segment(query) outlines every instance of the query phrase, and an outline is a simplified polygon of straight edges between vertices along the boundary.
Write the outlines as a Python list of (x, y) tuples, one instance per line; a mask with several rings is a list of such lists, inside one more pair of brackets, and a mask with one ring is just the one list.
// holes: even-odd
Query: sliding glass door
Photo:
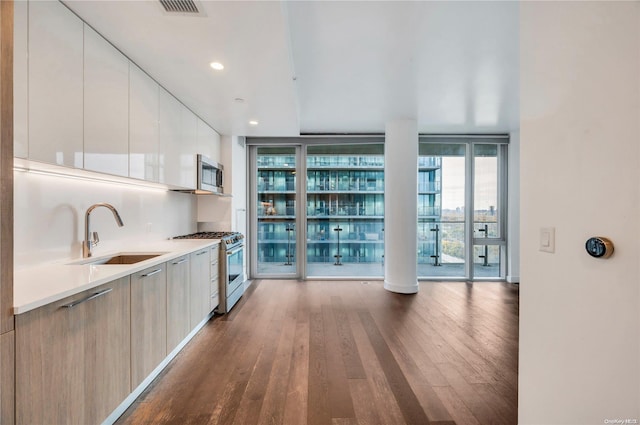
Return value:
[(467, 242), (465, 221), (466, 183), (465, 179), (466, 153), (466, 144), (437, 144), (421, 143), (419, 149), (418, 194), (418, 276), (431, 278), (442, 277), (464, 278), (466, 274)]
[(295, 277), (299, 276), (298, 263), (299, 256), (297, 252), (298, 246), (296, 229), (299, 228), (297, 206), (298, 191), (297, 170), (299, 147), (258, 147), (252, 152), (254, 167), (254, 175), (253, 182), (255, 186), (254, 207), (253, 211), (256, 225), (255, 237), (251, 239), (256, 241), (254, 254), (256, 275), (267, 276)]
[(506, 145), (474, 143), (472, 147), (473, 151), (473, 234), (474, 238), (473, 261), (473, 276), (477, 278), (497, 278), (504, 277), (506, 239), (505, 235), (506, 225), (506, 186)]
[(293, 146), (251, 146), (250, 153), (252, 196), (251, 270), (254, 277), (313, 278), (383, 278), (384, 244), (384, 147), (381, 139), (376, 143), (351, 143), (348, 139), (338, 143), (309, 143)]
[(307, 264), (306, 269), (308, 277), (383, 277), (384, 241), (384, 153), (382, 144), (343, 144), (338, 145), (315, 145), (307, 146), (306, 160), (307, 176), (306, 190), (307, 204), (306, 214), (307, 228)]
[(420, 278), (433, 279), (487, 279), (504, 278), (505, 272), (506, 232), (506, 152), (508, 139), (496, 137), (489, 138), (477, 137), (421, 137), (419, 149), (418, 193), (418, 274)]

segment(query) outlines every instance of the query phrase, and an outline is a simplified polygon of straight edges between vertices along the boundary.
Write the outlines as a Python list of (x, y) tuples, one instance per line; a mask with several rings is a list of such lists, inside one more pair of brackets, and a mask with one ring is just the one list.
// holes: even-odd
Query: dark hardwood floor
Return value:
[(383, 290), (381, 282), (304, 282), (281, 280), (257, 280), (230, 314), (214, 318), (196, 336), (119, 420), (117, 424), (263, 424), (312, 425), (417, 424), (464, 425), (495, 424), (514, 425), (517, 421), (518, 286), (505, 283), (423, 282), (417, 295), (399, 295)]

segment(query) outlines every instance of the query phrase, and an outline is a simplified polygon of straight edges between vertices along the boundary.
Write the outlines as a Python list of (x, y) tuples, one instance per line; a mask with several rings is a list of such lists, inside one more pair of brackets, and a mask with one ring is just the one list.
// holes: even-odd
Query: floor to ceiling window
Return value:
[[(349, 139), (335, 139), (334, 143), (300, 143), (293, 146), (251, 146), (252, 196), (255, 241), (252, 250), (252, 275), (258, 277), (383, 278), (384, 241), (384, 146), (380, 138), (374, 143), (353, 142)], [(305, 176), (299, 183), (298, 176)]]
[(367, 144), (341, 145), (313, 145), (307, 147), (306, 161), (307, 169), (307, 208), (306, 212), (307, 228), (307, 276), (314, 277), (338, 276), (345, 277), (383, 277), (384, 241), (384, 156), (382, 144), (371, 145)]
[(297, 252), (296, 222), (297, 214), (296, 210), (297, 192), (296, 180), (297, 168), (297, 147), (257, 147), (255, 183), (257, 195), (255, 209), (257, 224), (257, 243), (255, 255), (257, 262), (257, 273), (262, 275), (297, 276), (297, 265), (298, 257)]
[(450, 277), (465, 278), (466, 270), (465, 186), (465, 166), (466, 144), (447, 144), (421, 143), (419, 147), (418, 179), (418, 275), (422, 277)]
[(508, 138), (496, 136), (490, 137), (446, 137), (427, 136), (420, 137), (418, 183), (418, 274), (420, 278), (472, 279), (495, 278), (504, 278), (505, 273), (506, 223), (506, 153)]
[[(255, 277), (327, 278), (384, 278), (384, 201), (385, 197), (384, 144), (381, 138), (356, 142), (348, 138), (321, 140), (298, 139), (285, 145), (250, 143), (252, 226), (250, 241), (251, 274)], [(418, 277), (424, 279), (489, 279), (504, 278), (506, 261), (506, 167), (508, 138), (504, 136), (420, 136), (418, 170), (418, 218), (417, 251)]]

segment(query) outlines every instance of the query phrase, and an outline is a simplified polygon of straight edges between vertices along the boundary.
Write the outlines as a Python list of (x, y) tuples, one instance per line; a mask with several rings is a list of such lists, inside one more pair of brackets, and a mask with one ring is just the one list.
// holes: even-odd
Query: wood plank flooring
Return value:
[(231, 313), (211, 320), (119, 420), (116, 424), (311, 425), (427, 425), (512, 425), (517, 423), (518, 286), (496, 282), (423, 282), (417, 295), (398, 295), (384, 290), (378, 282), (257, 280)]

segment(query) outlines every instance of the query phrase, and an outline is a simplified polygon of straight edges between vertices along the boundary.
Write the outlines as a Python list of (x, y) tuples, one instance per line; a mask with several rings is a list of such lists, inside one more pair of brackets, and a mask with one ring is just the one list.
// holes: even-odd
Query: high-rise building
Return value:
[(382, 263), (384, 254), (384, 158), (382, 154), (339, 155), (309, 154), (307, 158), (307, 263), (329, 263), (337, 265), (345, 263)]
[(441, 222), (442, 209), (441, 202), (441, 176), (442, 158), (438, 156), (420, 156), (418, 164), (418, 264), (425, 264), (430, 263), (436, 265), (440, 264), (442, 255), (441, 238), (442, 227)]

